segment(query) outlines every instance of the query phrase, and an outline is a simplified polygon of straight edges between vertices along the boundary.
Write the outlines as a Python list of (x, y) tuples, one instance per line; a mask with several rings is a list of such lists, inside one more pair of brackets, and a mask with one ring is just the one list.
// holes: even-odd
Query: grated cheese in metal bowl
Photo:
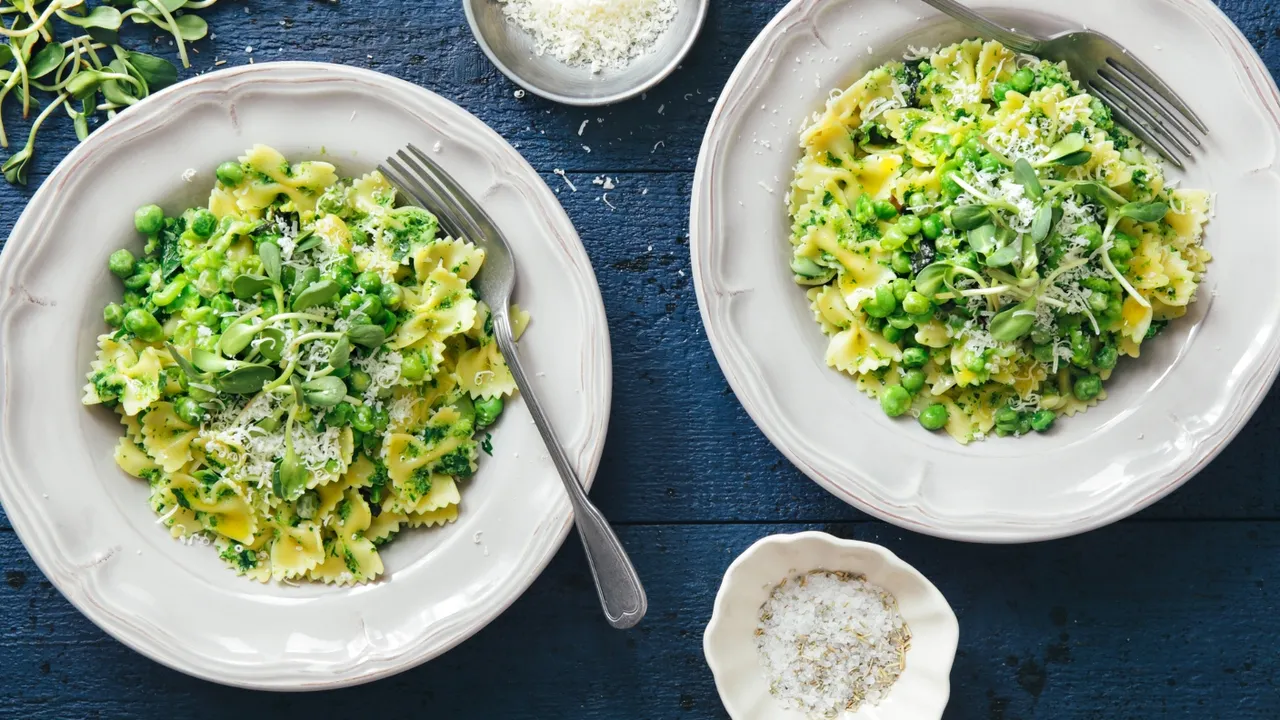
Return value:
[(756, 647), (772, 693), (786, 708), (798, 710), (811, 718), (839, 718), (865, 704), (877, 705), (903, 671), (911, 634), (891, 594), (856, 574), (819, 570), (789, 578), (775, 588), (761, 609), (756, 634)]
[(650, 51), (663, 31), (669, 26), (677, 11), (675, 0), (501, 0), (504, 15), (532, 36), (537, 55), (549, 54), (568, 65), (589, 66), (593, 72), (624, 67), (637, 57)]

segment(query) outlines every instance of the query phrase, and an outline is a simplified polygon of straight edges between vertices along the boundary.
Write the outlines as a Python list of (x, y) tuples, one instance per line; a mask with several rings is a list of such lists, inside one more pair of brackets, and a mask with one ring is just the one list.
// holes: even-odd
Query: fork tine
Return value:
[(1181, 167), (1181, 163), (1170, 146), (1187, 158), (1193, 157), (1191, 151), (1170, 132), (1159, 124), (1158, 120), (1128, 95), (1101, 78), (1091, 86), (1091, 91), (1111, 106), (1113, 112), (1127, 128), (1144, 141), (1158, 149), (1168, 159)]
[(383, 172), (396, 184), (405, 190), (421, 206), (432, 209), (442, 222), (445, 231), (456, 238), (468, 235), (466, 225), (460, 217), (457, 207), (435, 187), (424, 180), (422, 172), (414, 172), (415, 164), (403, 164), (402, 150), (397, 156), (387, 160)]
[(1107, 63), (1117, 71), (1126, 75), (1128, 79), (1161, 98), (1190, 122), (1204, 134), (1209, 134), (1208, 128), (1188, 105), (1165, 83), (1140, 60), (1130, 54), (1126, 53), (1121, 56), (1108, 57)]
[(407, 152), (417, 158), (419, 167), (434, 180), (437, 186), (443, 188), (443, 192), (451, 197), (471, 223), (488, 237), (497, 237), (499, 234), (493, 222), (484, 209), (466, 189), (461, 186), (428, 155), (414, 144), (410, 143), (406, 147)]
[(1188, 140), (1195, 146), (1200, 147), (1201, 143), (1197, 135), (1182, 122), (1177, 113), (1170, 111), (1164, 103), (1140, 83), (1135, 82), (1122, 72), (1118, 72), (1108, 68), (1098, 69), (1098, 75), (1134, 98), (1137, 103), (1154, 115), (1157, 115), (1168, 124), (1172, 124)]

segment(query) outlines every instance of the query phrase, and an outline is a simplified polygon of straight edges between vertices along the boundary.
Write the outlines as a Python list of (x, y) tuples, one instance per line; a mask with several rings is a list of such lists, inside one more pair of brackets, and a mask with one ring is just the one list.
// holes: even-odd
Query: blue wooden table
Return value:
[[(1280, 718), (1280, 403), (1270, 399), (1231, 447), (1186, 487), (1139, 516), (1078, 538), (1030, 546), (984, 547), (930, 539), (875, 521), (833, 499), (793, 468), (757, 431), (726, 386), (701, 327), (688, 265), (688, 200), (699, 142), (714, 101), (737, 60), (783, 0), (715, 1), (700, 41), (677, 73), (642, 99), (599, 110), (566, 109), (528, 95), (520, 99), (474, 44), (457, 1), (404, 2), (393, 0), (222, 2), (204, 14), (217, 37), (200, 42), (189, 75), (215, 67), (279, 59), (322, 60), (373, 68), (431, 88), (480, 117), (518, 147), (554, 188), (583, 238), (603, 290), (614, 349), (614, 418), (593, 496), (617, 526), (651, 593), (651, 612), (639, 629), (618, 633), (604, 624), (579, 545), (571, 540), (527, 593), (495, 623), (439, 660), (373, 685), (313, 695), (272, 695), (225, 688), (181, 675), (133, 653), (80, 616), (41, 575), (0, 512), (0, 717), (246, 717), (291, 715), (535, 719), (724, 718), (700, 642), (720, 577), (732, 559), (761, 535), (812, 529), (884, 544), (932, 578), (956, 609), (962, 628), (948, 719)], [(65, 117), (44, 130), (28, 190), (0, 184), (0, 238), (7, 236), (32, 191), (75, 140)], [(1219, 0), (1273, 69), (1280, 73), (1280, 6), (1273, 0)], [(616, 182), (607, 207), (592, 179), (603, 174)], [(158, 53), (173, 54), (166, 41), (143, 38)], [(552, 170), (565, 169), (575, 193)]]

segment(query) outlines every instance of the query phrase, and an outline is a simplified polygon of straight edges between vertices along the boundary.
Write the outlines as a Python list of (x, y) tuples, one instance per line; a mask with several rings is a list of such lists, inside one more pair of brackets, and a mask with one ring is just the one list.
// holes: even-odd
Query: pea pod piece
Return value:
[(341, 379), (330, 376), (325, 376), (301, 384), (302, 398), (310, 405), (326, 408), (333, 407), (341, 403), (347, 393), (346, 385)]
[(1030, 333), (1035, 322), (1037, 302), (1034, 298), (1023, 303), (1003, 311), (995, 316), (990, 322), (989, 331), (994, 339), (1004, 342), (1011, 342), (1019, 339)]
[(269, 382), (275, 378), (275, 370), (269, 366), (245, 364), (215, 379), (214, 383), (219, 391), (232, 394), (250, 394), (258, 392)]
[(368, 348), (375, 348), (380, 346), (386, 339), (387, 335), (385, 331), (381, 326), (365, 324), (363, 325), (354, 325), (347, 331), (346, 335), (352, 343)]
[(299, 312), (311, 307), (322, 305), (332, 300), (338, 295), (340, 288), (338, 284), (332, 280), (324, 279), (312, 283), (294, 299), (292, 306), (293, 311)]
[(232, 283), (232, 290), (234, 295), (239, 299), (248, 299), (252, 298), (261, 292), (271, 287), (271, 282), (266, 278), (243, 274), (236, 277)]

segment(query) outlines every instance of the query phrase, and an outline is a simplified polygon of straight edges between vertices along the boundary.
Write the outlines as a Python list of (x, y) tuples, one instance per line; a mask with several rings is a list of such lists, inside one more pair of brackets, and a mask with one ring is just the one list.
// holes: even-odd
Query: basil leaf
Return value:
[(1166, 216), (1170, 209), (1168, 205), (1162, 202), (1152, 202), (1148, 203), (1129, 203), (1121, 207), (1118, 212), (1123, 217), (1127, 217), (1143, 223), (1158, 222)]
[[(352, 343), (368, 348), (377, 348), (386, 340), (387, 334), (381, 326), (373, 325), (354, 325), (345, 333)], [(921, 279), (917, 276), (917, 288)]]
[(204, 372), (221, 372), (227, 369), (230, 365), (230, 361), (212, 352), (200, 348), (192, 349), (191, 356), (191, 360), (194, 365)]
[(987, 267), (995, 268), (1004, 267), (1010, 265), (1021, 257), (1021, 242), (1014, 241), (1005, 245), (994, 253), (988, 256), (985, 263)]
[(1031, 238), (1033, 243), (1038, 243), (1044, 241), (1048, 236), (1052, 228), (1053, 210), (1052, 205), (1044, 204), (1039, 207), (1033, 221), (1031, 231)]
[(268, 279), (251, 275), (243, 274), (236, 277), (232, 283), (232, 290), (235, 296), (240, 299), (248, 299), (271, 287), (271, 283)]
[(951, 221), (954, 228), (963, 232), (974, 229), (990, 221), (990, 211), (983, 205), (965, 205), (954, 208), (951, 213)]
[(1043, 196), (1043, 189), (1039, 181), (1034, 167), (1025, 159), (1020, 159), (1015, 162), (1013, 170), (1015, 180), (1024, 187), (1027, 196), (1037, 200)]
[(275, 243), (271, 241), (263, 241), (258, 248), (258, 252), (265, 272), (274, 284), (280, 284), (282, 265), (282, 255), (279, 246)]
[(218, 347), (223, 354), (230, 356), (238, 355), (250, 344), (262, 326), (246, 322), (236, 322), (226, 329), (221, 336)]
[(38, 79), (54, 71), (62, 62), (65, 57), (65, 48), (58, 42), (52, 42), (47, 44), (37, 53), (28, 66), (27, 73), (30, 80)]
[(296, 243), (294, 253), (305, 252), (319, 245), (322, 238), (314, 233), (314, 230), (308, 229), (298, 235), (295, 239)]
[(258, 351), (264, 358), (273, 362), (280, 362), (286, 345), (286, 337), (283, 331), (277, 328), (265, 328), (260, 334), (262, 340), (257, 347)]
[(996, 315), (991, 321), (989, 327), (989, 332), (994, 339), (1004, 342), (1011, 342), (1019, 339), (1030, 333), (1035, 321), (1037, 304), (1034, 298), (1022, 304), (1015, 306)]
[(326, 408), (335, 406), (341, 402), (348, 392), (344, 380), (331, 376), (325, 376), (302, 384), (302, 397), (310, 405)]
[(1092, 158), (1092, 153), (1087, 150), (1083, 150), (1064, 156), (1055, 161), (1057, 165), (1068, 166), (1078, 166), (1086, 163)]
[(327, 362), (329, 366), (335, 369), (342, 368), (348, 364), (351, 350), (351, 343), (345, 335), (336, 341), (329, 354)]
[(191, 379), (201, 380), (205, 378), (204, 373), (200, 372), (188, 359), (181, 355), (177, 348), (170, 343), (166, 342), (166, 348), (171, 356), (183, 372)]
[(922, 269), (915, 278), (915, 285), (916, 291), (928, 298), (935, 296), (946, 283), (950, 275), (954, 272), (951, 266), (945, 263), (933, 263)]
[(335, 281), (327, 279), (323, 279), (312, 283), (295, 298), (292, 305), (293, 311), (298, 312), (308, 308), (325, 304), (335, 298), (341, 289)]
[(207, 22), (197, 15), (186, 14), (175, 18), (175, 23), (179, 34), (185, 41), (195, 41), (201, 39), (207, 35), (208, 31)]
[(968, 233), (968, 241), (971, 249), (976, 252), (983, 255), (987, 255), (995, 248), (996, 228), (993, 224), (988, 223), (980, 226), (972, 230)]
[(258, 392), (269, 382), (275, 378), (275, 370), (269, 366), (261, 365), (242, 364), (240, 367), (216, 378), (214, 382), (215, 386), (222, 392), (233, 394), (250, 394)]

